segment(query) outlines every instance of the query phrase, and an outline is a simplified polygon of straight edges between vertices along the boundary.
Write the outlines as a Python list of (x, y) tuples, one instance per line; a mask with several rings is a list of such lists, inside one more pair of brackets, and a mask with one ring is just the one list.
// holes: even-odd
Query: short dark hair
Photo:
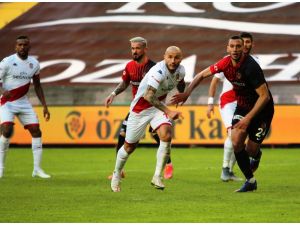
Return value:
[(251, 41), (253, 41), (253, 37), (252, 34), (251, 34), (247, 32), (242, 32), (240, 35), (241, 38), (250, 38)]
[(243, 42), (245, 41), (240, 37), (242, 36), (236, 35), (233, 36), (232, 36), (228, 39), (231, 40), (229, 39), (236, 40), (241, 40)]
[(21, 35), (17, 37), (16, 40), (24, 39), (28, 39), (29, 41), (29, 37), (25, 35)]

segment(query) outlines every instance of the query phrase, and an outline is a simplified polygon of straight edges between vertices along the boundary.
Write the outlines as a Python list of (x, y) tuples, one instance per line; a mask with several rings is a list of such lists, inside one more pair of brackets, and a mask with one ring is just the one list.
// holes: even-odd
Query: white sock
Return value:
[(248, 182), (251, 183), (255, 183), (256, 180), (255, 177), (253, 177), (249, 179)]
[(2, 135), (1, 134), (0, 141), (0, 170), (2, 170), (3, 172), (5, 162), (6, 152), (7, 152), (9, 147), (10, 139), (5, 137)]
[(154, 176), (161, 176), (161, 174), (163, 170), (170, 155), (171, 147), (171, 142), (166, 142), (160, 141), (160, 143), (159, 147), (157, 151), (157, 160), (155, 172)]
[(233, 153), (233, 148), (232, 144), (231, 137), (227, 136), (227, 137), (224, 144), (224, 149), (223, 164), (223, 168), (228, 167), (229, 167), (229, 164), (231, 157)]
[(43, 152), (42, 145), (42, 139), (40, 138), (32, 138), (32, 144), (33, 158), (34, 170), (40, 170), (41, 168), (40, 166), (42, 158), (42, 150)]
[(115, 169), (114, 171), (119, 177), (120, 175), (120, 174), (125, 165), (126, 162), (129, 156), (129, 155), (126, 151), (125, 152), (124, 145), (119, 149), (116, 159)]

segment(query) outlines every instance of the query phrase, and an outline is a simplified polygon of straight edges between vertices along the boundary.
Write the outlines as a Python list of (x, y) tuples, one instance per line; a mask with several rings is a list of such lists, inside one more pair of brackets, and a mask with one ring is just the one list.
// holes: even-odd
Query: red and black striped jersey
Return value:
[(149, 59), (148, 59), (143, 63), (137, 63), (137, 62), (133, 60), (128, 63), (127, 64), (124, 71), (123, 72), (122, 78), (126, 83), (130, 83), (132, 87), (132, 92), (133, 98), (134, 98), (137, 92), (137, 90), (141, 81), (145, 75), (150, 69), (150, 68), (156, 64), (155, 62)]

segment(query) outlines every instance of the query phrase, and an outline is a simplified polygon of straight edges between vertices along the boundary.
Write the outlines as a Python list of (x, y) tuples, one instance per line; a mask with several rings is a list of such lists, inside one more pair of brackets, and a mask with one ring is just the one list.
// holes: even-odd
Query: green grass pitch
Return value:
[[(133, 222), (209, 222), (213, 223), (228, 222), (300, 222), (300, 149), (263, 149), (263, 158), (259, 169), (255, 175), (258, 181), (258, 191), (251, 193), (234, 193), (233, 191), (239, 188), (243, 182), (223, 182), (219, 180), (220, 175), (223, 150), (210, 148), (172, 148), (172, 158), (174, 166), (174, 175), (173, 179), (165, 181), (166, 189), (162, 191), (154, 189), (150, 184), (151, 179), (154, 172), (156, 157), (156, 149), (139, 147), (126, 164), (127, 177), (122, 181), (122, 190), (119, 194), (111, 192), (110, 183), (106, 176), (113, 171), (115, 152), (113, 148), (77, 148), (61, 149), (57, 148), (45, 149), (43, 157), (43, 166), (46, 172), (51, 174), (52, 178), (48, 180), (37, 179), (31, 178), (32, 166), (32, 154), (30, 149), (10, 149), (6, 162), (5, 176), (0, 181), (0, 222)], [(236, 164), (235, 171), (238, 176), (242, 176)]]

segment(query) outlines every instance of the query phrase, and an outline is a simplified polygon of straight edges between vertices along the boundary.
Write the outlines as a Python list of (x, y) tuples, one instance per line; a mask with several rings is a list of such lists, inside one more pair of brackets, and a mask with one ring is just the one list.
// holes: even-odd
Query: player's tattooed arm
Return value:
[(118, 84), (118, 85), (114, 91), (115, 94), (117, 95), (121, 93), (125, 90), (127, 90), (125, 89), (129, 86), (129, 82), (127, 83), (124, 81), (122, 81), (122, 82)]
[(186, 85), (186, 82), (185, 84), (184, 80), (182, 80), (178, 83), (177, 88), (180, 93), (183, 93), (185, 89)]
[(156, 91), (158, 90), (151, 86), (148, 86), (148, 87), (143, 97), (147, 101), (152, 105), (160, 110), (164, 112), (166, 112), (167, 108), (155, 95)]

